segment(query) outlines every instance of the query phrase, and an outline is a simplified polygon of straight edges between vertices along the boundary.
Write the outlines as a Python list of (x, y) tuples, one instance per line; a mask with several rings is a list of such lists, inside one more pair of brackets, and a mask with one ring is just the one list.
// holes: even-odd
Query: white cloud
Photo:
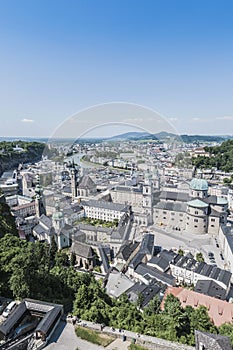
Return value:
[(23, 118), (21, 121), (23, 123), (32, 123), (35, 121), (32, 119)]
[(201, 119), (202, 118), (195, 117), (191, 119), (193, 120), (192, 121), (196, 122), (194, 121), (200, 121)]
[(222, 117), (218, 117), (215, 119), (220, 120), (226, 120), (233, 121), (233, 116), (224, 116)]
[(168, 119), (172, 122), (178, 121), (178, 119), (179, 118), (171, 117)]

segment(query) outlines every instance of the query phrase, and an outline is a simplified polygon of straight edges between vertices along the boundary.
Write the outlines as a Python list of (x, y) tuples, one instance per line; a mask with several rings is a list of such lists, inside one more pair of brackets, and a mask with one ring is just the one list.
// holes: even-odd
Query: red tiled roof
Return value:
[(164, 301), (168, 294), (172, 294), (180, 300), (182, 307), (189, 306), (196, 308), (201, 305), (204, 305), (207, 309), (209, 315), (211, 319), (216, 326), (220, 326), (222, 324), (227, 322), (230, 323), (233, 321), (233, 304), (203, 294), (190, 290), (180, 287), (168, 287), (165, 293), (161, 306), (163, 311), (164, 305)]

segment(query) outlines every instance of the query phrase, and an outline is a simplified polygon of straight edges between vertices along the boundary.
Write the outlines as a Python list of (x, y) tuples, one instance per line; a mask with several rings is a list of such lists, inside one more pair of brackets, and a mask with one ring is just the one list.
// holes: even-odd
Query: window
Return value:
[(211, 222), (215, 222), (215, 219), (213, 218), (211, 218)]
[(194, 222), (198, 222), (198, 219), (194, 219)]
[(193, 227), (197, 228), (199, 226), (196, 225)]

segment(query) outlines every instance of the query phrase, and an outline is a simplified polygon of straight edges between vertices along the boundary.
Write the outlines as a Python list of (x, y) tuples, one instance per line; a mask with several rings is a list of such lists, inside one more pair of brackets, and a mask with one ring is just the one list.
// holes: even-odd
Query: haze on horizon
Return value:
[[(1, 53), (0, 58), (1, 93), (0, 116), (1, 125), (0, 136), (35, 137), (49, 137), (65, 119), (90, 106), (117, 101), (134, 103), (148, 107), (166, 117), (168, 121), (179, 134), (210, 134), (219, 135), (232, 134), (233, 118), (233, 20), (233, 3), (229, 0), (208, 0), (204, 1), (198, 0), (155, 0), (120, 0), (116, 1), (100, 0), (68, 0), (43, 0), (35, 2), (28, 0), (1, 0), (0, 6)], [(150, 131), (150, 125), (143, 120), (142, 126)], [(122, 133), (120, 128), (115, 134)]]

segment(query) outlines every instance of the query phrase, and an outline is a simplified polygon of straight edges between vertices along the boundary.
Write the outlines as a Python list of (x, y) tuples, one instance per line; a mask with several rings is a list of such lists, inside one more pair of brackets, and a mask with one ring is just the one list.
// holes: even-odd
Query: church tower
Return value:
[(59, 250), (69, 246), (70, 244), (70, 232), (69, 232), (66, 230), (65, 229), (66, 223), (65, 225), (64, 215), (60, 208), (60, 206), (58, 202), (56, 202), (55, 205), (55, 211), (52, 216), (52, 221), (54, 230), (58, 248)]
[(151, 225), (152, 221), (152, 214), (153, 196), (153, 192), (152, 187), (153, 189), (152, 182), (152, 177), (148, 170), (147, 173), (145, 175), (145, 180), (143, 186), (143, 207), (148, 215), (149, 215), (149, 222)]
[(71, 177), (71, 188), (72, 200), (74, 200), (77, 196), (77, 184), (78, 176), (78, 172), (75, 166), (74, 161), (72, 164), (70, 173)]
[(42, 214), (46, 214), (46, 212), (43, 201), (43, 189), (40, 184), (40, 179), (39, 175), (36, 175), (36, 179), (35, 196), (35, 203), (36, 217), (39, 218)]
[(52, 218), (53, 226), (56, 232), (59, 232), (64, 226), (64, 217), (63, 213), (60, 209), (60, 206), (58, 202), (56, 202), (55, 205), (55, 211), (52, 216)]

